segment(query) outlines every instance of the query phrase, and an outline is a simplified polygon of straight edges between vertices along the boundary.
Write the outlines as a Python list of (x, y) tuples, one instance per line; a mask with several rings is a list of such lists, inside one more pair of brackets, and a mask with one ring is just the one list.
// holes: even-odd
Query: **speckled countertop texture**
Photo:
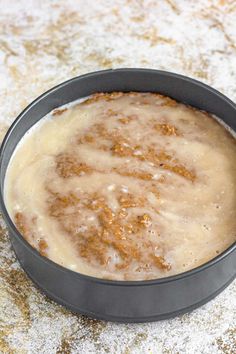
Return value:
[[(47, 89), (71, 77), (99, 69), (123, 67), (146, 67), (173, 71), (191, 76), (211, 85), (236, 101), (236, 1), (184, 0), (151, 1), (147, 0), (102, 0), (98, 1), (86, 0), (51, 1), (29, 0), (0, 0), (0, 134), (2, 139), (7, 129), (18, 113), (32, 100)], [(48, 299), (36, 289), (20, 267), (13, 254), (4, 222), (0, 220), (0, 353), (13, 353), (48, 354), (77, 353), (82, 354), (95, 353), (134, 354), (138, 353), (193, 354), (236, 353), (236, 281), (214, 300), (191, 313), (170, 320), (146, 324), (118, 324), (101, 322), (72, 314)]]

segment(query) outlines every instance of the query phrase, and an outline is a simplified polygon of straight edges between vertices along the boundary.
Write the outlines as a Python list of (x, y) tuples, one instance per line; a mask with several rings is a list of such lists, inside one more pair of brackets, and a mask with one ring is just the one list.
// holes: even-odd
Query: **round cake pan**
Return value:
[(3, 216), (8, 226), (13, 248), (20, 263), (28, 275), (37, 286), (52, 299), (73, 311), (93, 318), (121, 322), (142, 322), (159, 320), (175, 316), (192, 310), (207, 302), (223, 290), (236, 276), (236, 243), (215, 258), (201, 266), (194, 269), (178, 275), (155, 280), (143, 281), (115, 281), (100, 279), (80, 274), (67, 269), (40, 255), (37, 250), (31, 247), (15, 227), (7, 211), (4, 199), (4, 180), (9, 161), (18, 143), (30, 127), (55, 108), (96, 92), (126, 91), (157, 92), (171, 97), (182, 102), (212, 113), (218, 116), (230, 127), (236, 132), (236, 107), (233, 102), (212, 88), (198, 81), (177, 74), (161, 71), (146, 69), (116, 69), (96, 72), (77, 77), (58, 85), (42, 95), (29, 105), (18, 117), (10, 128), (1, 146), (0, 159), (0, 204)]

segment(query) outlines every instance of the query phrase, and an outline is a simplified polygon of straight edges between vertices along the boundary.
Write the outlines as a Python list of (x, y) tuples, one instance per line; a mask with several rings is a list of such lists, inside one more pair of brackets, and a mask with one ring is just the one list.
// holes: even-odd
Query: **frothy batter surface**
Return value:
[(29, 243), (47, 257), (63, 266), (82, 273), (102, 278), (124, 280), (140, 280), (157, 278), (176, 274), (193, 268), (215, 257), (235, 241), (236, 229), (236, 169), (235, 165), (236, 147), (235, 140), (226, 129), (208, 114), (176, 102), (168, 97), (149, 93), (114, 93), (94, 95), (81, 103), (55, 110), (43, 119), (27, 133), (13, 155), (7, 172), (5, 197), (8, 210), (17, 227)]

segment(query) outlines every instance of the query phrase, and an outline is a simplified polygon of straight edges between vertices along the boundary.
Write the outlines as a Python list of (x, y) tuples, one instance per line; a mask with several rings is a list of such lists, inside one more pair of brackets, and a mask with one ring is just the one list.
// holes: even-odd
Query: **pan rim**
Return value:
[[(78, 278), (94, 283), (127, 287), (157, 285), (181, 280), (197, 274), (213, 266), (224, 259), (236, 250), (236, 241), (224, 251), (209, 261), (197, 267), (178, 274), (166, 277), (148, 280), (131, 280), (127, 281), (121, 280), (112, 280), (94, 277), (74, 271), (60, 265), (46, 257), (40, 255), (40, 253), (28, 243), (15, 226), (7, 210), (4, 199), (4, 181), (0, 185), (0, 206), (3, 217), (6, 223), (9, 228), (23, 245), (25, 247), (36, 257), (45, 263), (61, 272), (65, 272), (69, 274), (73, 274)], [(52, 93), (71, 84), (72, 82), (86, 78), (94, 77), (113, 72), (142, 72), (159, 74), (164, 76), (183, 80), (194, 84), (218, 96), (222, 100), (232, 107), (236, 112), (236, 105), (227, 97), (213, 88), (199, 81), (184, 75), (181, 75), (173, 72), (143, 68), (120, 68), (118, 69), (112, 69), (96, 71), (74, 77), (55, 86), (43, 93), (34, 100), (18, 115), (9, 128), (2, 142), (0, 150), (0, 171), (2, 171), (2, 163), (5, 150), (9, 139), (11, 139), (11, 135), (20, 120), (24, 118), (25, 114), (38, 103)]]

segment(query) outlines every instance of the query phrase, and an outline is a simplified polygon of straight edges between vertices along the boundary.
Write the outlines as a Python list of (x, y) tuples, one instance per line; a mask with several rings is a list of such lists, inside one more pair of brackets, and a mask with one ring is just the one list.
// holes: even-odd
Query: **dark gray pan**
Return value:
[(18, 117), (10, 128), (1, 146), (0, 159), (0, 203), (3, 216), (8, 226), (13, 248), (23, 268), (36, 285), (51, 298), (75, 312), (87, 315), (94, 318), (122, 322), (142, 322), (159, 320), (175, 316), (192, 310), (207, 302), (221, 292), (235, 278), (236, 270), (236, 243), (214, 259), (199, 267), (181, 274), (157, 280), (145, 281), (115, 281), (103, 280), (83, 275), (64, 268), (43, 257), (25, 241), (13, 224), (6, 209), (3, 196), (4, 192), (4, 178), (9, 161), (16, 146), (28, 129), (49, 112), (55, 108), (82, 97), (98, 92), (125, 91), (143, 91), (158, 92), (180, 101), (215, 114), (236, 132), (236, 107), (233, 102), (212, 88), (190, 78), (167, 72), (145, 69), (118, 69), (91, 73), (72, 79), (53, 88), (32, 102)]

